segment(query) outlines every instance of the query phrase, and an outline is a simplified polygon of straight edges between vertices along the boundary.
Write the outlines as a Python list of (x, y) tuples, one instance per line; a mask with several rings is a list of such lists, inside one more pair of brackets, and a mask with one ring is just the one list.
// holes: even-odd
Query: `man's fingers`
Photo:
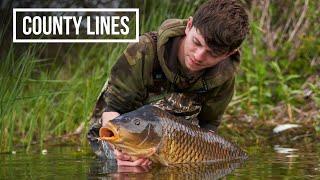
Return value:
[(119, 159), (123, 161), (131, 161), (131, 156), (125, 154), (120, 152), (121, 151), (119, 151), (115, 149), (114, 152), (117, 160), (118, 159)]
[(121, 154), (119, 158), (119, 159), (127, 161), (132, 161), (131, 156), (125, 154)]
[(135, 161), (126, 161), (118, 159), (117, 160), (118, 166), (138, 166), (145, 160), (143, 159), (139, 159)]
[(153, 162), (148, 159), (144, 159), (146, 160), (142, 162), (141, 165), (142, 166), (150, 166), (151, 164)]
[(107, 122), (115, 118), (120, 115), (118, 112), (103, 112), (102, 115), (101, 119), (102, 117), (102, 125), (103, 127), (106, 126)]
[(117, 160), (118, 166), (150, 166), (152, 162), (147, 158), (141, 158), (134, 160), (134, 158), (129, 155), (126, 154), (119, 151), (120, 150), (115, 149), (114, 152), (115, 155)]
[(151, 161), (147, 159), (143, 158), (141, 158), (135, 161), (126, 161), (119, 159), (117, 159), (118, 166), (146, 166), (151, 165)]

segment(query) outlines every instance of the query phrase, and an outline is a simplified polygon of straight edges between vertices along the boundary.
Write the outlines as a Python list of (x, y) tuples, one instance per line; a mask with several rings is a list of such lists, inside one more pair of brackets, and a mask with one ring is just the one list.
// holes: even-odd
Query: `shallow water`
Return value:
[(0, 154), (0, 179), (66, 179), (70, 178), (85, 179), (177, 179), (216, 179), (224, 176), (228, 179), (320, 179), (320, 145), (313, 145), (312, 147), (300, 145), (299, 148), (293, 147), (270, 146), (266, 147), (256, 146), (244, 148), (248, 151), (250, 159), (242, 163), (238, 162), (221, 163), (194, 165), (182, 165), (175, 167), (162, 167), (154, 166), (150, 169), (141, 167), (117, 167), (114, 161), (100, 162), (91, 154), (89, 149), (82, 149), (78, 147), (58, 147), (50, 148), (46, 151), (34, 152), (27, 154), (23, 152)]

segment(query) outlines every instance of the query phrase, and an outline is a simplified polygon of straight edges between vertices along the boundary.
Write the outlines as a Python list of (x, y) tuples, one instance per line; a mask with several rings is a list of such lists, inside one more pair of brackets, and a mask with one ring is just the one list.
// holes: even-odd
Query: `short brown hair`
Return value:
[(199, 30), (201, 34), (204, 38), (207, 45), (218, 55), (230, 52), (239, 47), (245, 38), (248, 33), (248, 26), (249, 26), (247, 13), (245, 11), (244, 7), (236, 0), (210, 0), (199, 7), (195, 13), (193, 17), (193, 26)]

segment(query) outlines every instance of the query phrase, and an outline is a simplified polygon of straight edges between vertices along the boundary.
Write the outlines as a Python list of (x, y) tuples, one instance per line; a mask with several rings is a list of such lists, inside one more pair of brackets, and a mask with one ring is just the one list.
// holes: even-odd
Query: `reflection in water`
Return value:
[[(320, 144), (301, 144), (301, 146), (287, 146), (298, 150), (293, 153), (287, 154), (278, 153), (274, 150), (274, 146), (265, 145), (261, 146), (256, 145), (247, 147), (250, 158), (243, 163), (239, 162), (206, 164), (186, 164), (170, 167), (162, 167), (153, 165), (151, 169), (140, 167), (120, 167), (118, 168), (115, 161), (102, 162), (97, 160), (89, 148), (85, 149), (77, 147), (47, 147), (47, 154), (42, 154), (40, 150), (27, 153), (16, 150), (16, 154), (0, 154), (0, 180), (5, 179), (137, 179), (141, 180), (146, 179), (216, 179), (220, 177), (225, 177), (228, 179), (320, 179)], [(295, 155), (298, 157), (287, 157), (287, 155)]]
[(275, 145), (274, 148), (274, 149), (277, 153), (284, 154), (290, 154), (298, 150), (299, 149), (290, 148), (280, 147), (279, 145)]
[(280, 154), (288, 154), (285, 156), (291, 158), (296, 157), (300, 157), (296, 154), (295, 154), (298, 150), (299, 149), (289, 148), (282, 147), (279, 145), (275, 145), (274, 148), (275, 151)]
[(218, 179), (227, 175), (231, 173), (235, 169), (239, 167), (243, 162), (243, 160), (237, 160), (225, 162), (206, 163), (188, 164), (180, 164), (167, 167), (163, 166), (157, 166), (153, 165), (151, 168), (138, 166), (139, 167), (133, 167), (121, 166), (117, 167), (115, 160), (108, 160), (110, 161), (102, 162), (99, 164), (93, 164), (90, 169), (89, 174), (89, 178), (108, 179), (127, 179), (125, 178), (134, 179)]

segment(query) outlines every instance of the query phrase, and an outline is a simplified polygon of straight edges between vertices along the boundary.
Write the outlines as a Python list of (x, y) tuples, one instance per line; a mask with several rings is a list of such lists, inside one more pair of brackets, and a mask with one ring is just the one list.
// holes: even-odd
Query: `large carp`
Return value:
[(106, 140), (116, 148), (134, 157), (148, 157), (155, 163), (159, 163), (166, 165), (181, 163), (198, 162), (214, 162), (226, 160), (243, 159), (247, 158), (247, 154), (238, 147), (211, 131), (199, 128), (198, 126), (192, 124), (181, 118), (175, 116), (154, 106), (146, 105), (134, 111), (122, 115), (108, 122), (106, 126), (102, 127), (99, 132), (100, 140)]

